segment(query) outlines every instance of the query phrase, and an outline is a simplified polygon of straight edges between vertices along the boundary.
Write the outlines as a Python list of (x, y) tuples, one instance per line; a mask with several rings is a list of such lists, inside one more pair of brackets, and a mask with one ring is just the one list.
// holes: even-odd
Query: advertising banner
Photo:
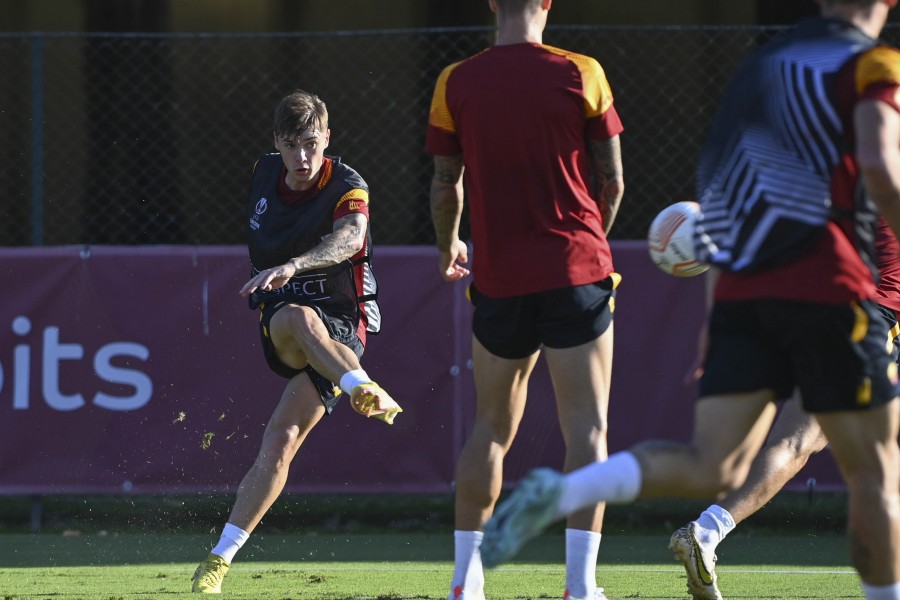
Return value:
[[(0, 308), (0, 494), (233, 492), (256, 456), (262, 434), (287, 382), (268, 369), (259, 344), (258, 316), (238, 294), (250, 271), (243, 247), (69, 247), (0, 249), (0, 286), (5, 292)], [(446, 284), (438, 276), (436, 251), (429, 247), (376, 247), (374, 264), (383, 316), (382, 332), (369, 340), (362, 366), (405, 407), (393, 426), (355, 414), (344, 401), (312, 431), (292, 464), (288, 492), (450, 492), (455, 461), (471, 425), (475, 406), (471, 359), (471, 308), (465, 296), (465, 282)], [(616, 298), (614, 362), (609, 434), (611, 452), (646, 438), (689, 440), (695, 390), (688, 376), (696, 357), (698, 334), (705, 310), (703, 278), (679, 279), (662, 274), (650, 263), (644, 243), (622, 241), (613, 246), (617, 269), (624, 277)], [(564, 453), (549, 376), (541, 360), (532, 379), (525, 418), (506, 464), (505, 479), (511, 483), (534, 465), (561, 467)], [(796, 488), (813, 476), (821, 487), (840, 487), (840, 480), (827, 452), (815, 457), (793, 483)]]

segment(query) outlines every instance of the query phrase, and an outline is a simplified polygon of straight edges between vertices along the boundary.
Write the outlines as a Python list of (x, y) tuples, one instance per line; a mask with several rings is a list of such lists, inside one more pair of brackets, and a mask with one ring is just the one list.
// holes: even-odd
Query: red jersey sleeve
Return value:
[(601, 141), (610, 139), (621, 133), (624, 129), (623, 125), (615, 108), (611, 106), (604, 114), (598, 117), (592, 118), (587, 121), (587, 135), (588, 139)]
[(369, 199), (368, 192), (362, 189), (356, 188), (345, 193), (338, 202), (333, 213), (333, 219), (336, 220), (350, 214), (363, 214), (368, 220), (369, 216)]
[(882, 216), (877, 223), (875, 233), (875, 251), (876, 265), (879, 271), (879, 278), (877, 294), (877, 299), (879, 303), (895, 311), (900, 311), (900, 244)]
[[(878, 100), (887, 104), (900, 113), (900, 52), (893, 48), (885, 46), (877, 46), (862, 54), (858, 59), (854, 73), (856, 90), (860, 99)], [(884, 219), (880, 218), (876, 228), (875, 246), (877, 266), (880, 274), (876, 299), (881, 304), (895, 311), (900, 311), (900, 246)]]

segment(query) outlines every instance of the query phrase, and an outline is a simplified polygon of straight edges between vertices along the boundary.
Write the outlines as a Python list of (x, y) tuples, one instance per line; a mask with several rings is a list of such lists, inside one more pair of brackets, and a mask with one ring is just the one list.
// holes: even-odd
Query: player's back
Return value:
[[(711, 251), (709, 261), (724, 269), (715, 293), (718, 300), (773, 298), (811, 302), (842, 303), (871, 297), (874, 292), (870, 263), (865, 259), (868, 235), (857, 235), (857, 223), (870, 220), (856, 203), (855, 185), (836, 186), (844, 159), (846, 124), (839, 109), (837, 78), (843, 64), (875, 41), (846, 21), (812, 18), (751, 56), (734, 77), (701, 156), (697, 182), (704, 214), (697, 229), (706, 239), (699, 249)], [(735, 125), (723, 132), (721, 127), (730, 117)]]
[(833, 78), (840, 67), (850, 56), (875, 42), (847, 22), (818, 18), (807, 20), (751, 55), (732, 78), (700, 155), (697, 178), (698, 193), (704, 212), (698, 226), (701, 258), (729, 271), (751, 271), (790, 260), (809, 248), (809, 243), (831, 216), (830, 177), (841, 156), (843, 127), (835, 105)]
[[(476, 282), (481, 287), (491, 287), (479, 282), (479, 254), (501, 268), (492, 269), (491, 280), (508, 279), (509, 285), (503, 284), (492, 293), (505, 295), (547, 289), (602, 279), (611, 271), (611, 259), (598, 261), (598, 254), (608, 254), (601, 214), (587, 187), (591, 172), (586, 143), (588, 113), (604, 102), (607, 109), (613, 101), (601, 69), (595, 60), (544, 45), (525, 43), (494, 47), (446, 69), (442, 76), (445, 108), (464, 157), (467, 194), (470, 203), (475, 250)], [(532, 289), (521, 286), (528, 276), (527, 263), (533, 280), (536, 267), (547, 267), (553, 279)], [(582, 264), (591, 261), (590, 274), (569, 273), (569, 263)], [(600, 80), (605, 91), (592, 97), (584, 91)], [(535, 266), (535, 256), (542, 258)]]
[(462, 63), (449, 75), (447, 83), (447, 105), (455, 120), (470, 179), (488, 192), (508, 189), (518, 195), (561, 183), (558, 193), (586, 191), (583, 180), (549, 182), (548, 177), (557, 178), (566, 169), (573, 178), (584, 174), (573, 169), (582, 165), (561, 164), (560, 157), (585, 158), (585, 119), (582, 77), (577, 65), (564, 56), (548, 51), (545, 47), (529, 44), (517, 44), (491, 48)]

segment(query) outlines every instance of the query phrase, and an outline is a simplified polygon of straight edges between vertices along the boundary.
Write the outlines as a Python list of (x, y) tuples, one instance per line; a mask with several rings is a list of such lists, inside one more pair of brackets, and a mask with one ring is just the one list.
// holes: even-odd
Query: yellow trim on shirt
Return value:
[(900, 53), (895, 49), (883, 46), (876, 46), (861, 55), (857, 64), (855, 81), (857, 93), (863, 93), (868, 86), (877, 83), (889, 83), (900, 84)]
[(451, 64), (444, 68), (438, 78), (432, 99), (429, 116), (429, 122), (431, 125), (451, 133), (456, 133), (455, 123), (447, 105), (446, 91), (447, 81), (451, 73), (462, 61)]
[(598, 61), (591, 57), (551, 46), (541, 45), (546, 50), (570, 60), (580, 71), (582, 79), (582, 93), (584, 100), (585, 114), (588, 119), (600, 116), (606, 112), (613, 103), (613, 95), (604, 71)]
[(359, 188), (354, 188), (344, 194), (335, 206), (335, 211), (345, 203), (349, 202), (350, 204), (348, 208), (351, 212), (360, 210), (361, 206), (359, 205), (369, 205), (369, 196), (367, 191)]

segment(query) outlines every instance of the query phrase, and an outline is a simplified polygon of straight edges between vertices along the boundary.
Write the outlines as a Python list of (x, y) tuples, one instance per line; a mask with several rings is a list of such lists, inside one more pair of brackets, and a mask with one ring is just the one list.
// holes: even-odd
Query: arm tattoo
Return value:
[(367, 218), (359, 213), (353, 213), (340, 218), (334, 222), (332, 233), (324, 237), (320, 243), (312, 249), (299, 257), (292, 259), (292, 263), (298, 272), (332, 266), (350, 259), (364, 247), (367, 225)]
[(443, 183), (453, 185), (458, 181), (462, 173), (462, 168), (463, 164), (461, 155), (450, 157), (435, 157), (435, 173), (434, 178)]
[(455, 156), (434, 156), (434, 162), (435, 168), (432, 180), (430, 196), (431, 200), (431, 213), (438, 249), (447, 250), (458, 236), (458, 232), (463, 206), (463, 193), (462, 176), (464, 168), (462, 155)]
[(620, 139), (618, 135), (608, 140), (590, 140), (588, 148), (592, 164), (594, 181), (593, 194), (602, 214), (604, 231), (608, 233), (616, 216), (624, 191), (624, 182), (622, 168)]

